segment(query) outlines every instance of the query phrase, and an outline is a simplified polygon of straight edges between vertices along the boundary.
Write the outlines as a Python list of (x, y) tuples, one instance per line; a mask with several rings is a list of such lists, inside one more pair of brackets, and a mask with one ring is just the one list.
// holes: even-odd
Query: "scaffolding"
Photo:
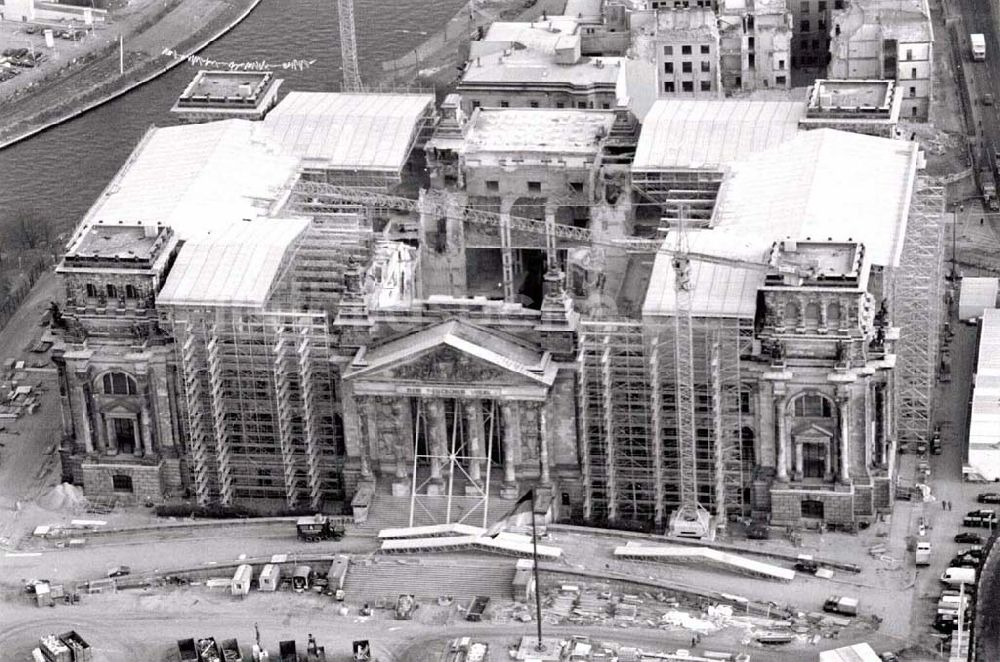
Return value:
[(935, 382), (941, 325), (943, 321), (942, 290), (944, 189), (929, 185), (925, 178), (918, 177), (912, 194), (906, 233), (899, 266), (893, 279), (893, 295), (891, 299), (900, 336), (897, 347), (899, 362), (896, 372), (895, 404), (897, 415), (897, 439), (902, 445), (929, 441), (932, 416), (932, 399)]
[[(701, 505), (713, 508), (722, 521), (728, 515), (744, 515), (748, 507), (746, 495), (754, 460), (744, 450), (746, 431), (752, 427), (750, 387), (744, 383), (741, 357), (749, 355), (753, 337), (752, 320), (695, 317), (691, 324), (691, 364), (678, 372), (674, 351), (677, 326), (670, 320), (656, 325), (632, 320), (583, 320), (580, 329), (581, 338), (578, 364), (580, 423), (583, 436), (584, 517), (591, 521), (663, 525), (670, 513), (683, 503), (682, 484), (686, 484)], [(695, 429), (685, 434), (678, 423), (680, 390), (689, 391)], [(677, 388), (686, 374), (689, 382)]]

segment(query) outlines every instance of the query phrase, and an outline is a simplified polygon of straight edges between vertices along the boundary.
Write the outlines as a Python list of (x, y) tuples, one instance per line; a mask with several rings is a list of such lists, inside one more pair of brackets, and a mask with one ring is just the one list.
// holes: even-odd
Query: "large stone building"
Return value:
[(891, 2), (884, 0), (854, 0), (841, 10), (834, 12), (828, 27), (830, 46), (829, 78), (844, 79), (886, 79), (895, 80), (902, 96), (901, 116), (906, 119), (927, 121), (933, 90), (933, 49), (934, 37), (930, 11), (925, 0), (908, 0), (904, 2)]
[[(917, 144), (825, 129), (798, 131), (803, 107), (719, 101), (699, 115), (668, 107), (652, 112), (640, 134), (625, 110), (477, 109), (467, 118), (453, 96), (436, 120), (415, 97), (320, 95), (291, 109), (322, 108), (357, 130), (336, 132), (329, 116), (280, 113), (271, 125), (237, 120), (153, 131), (84, 220), (59, 270), (67, 285), (67, 338), (58, 353), (65, 416), (64, 471), (89, 494), (155, 501), (188, 493), (203, 503), (247, 504), (267, 511), (297, 506), (327, 509), (360, 493), (379, 500), (404, 523), (412, 502), (423, 504), (412, 513), (478, 517), (485, 498), (508, 499), (532, 484), (544, 487), (557, 517), (602, 524), (664, 527), (672, 511), (693, 501), (720, 517), (751, 514), (778, 524), (866, 522), (891, 506), (896, 439), (921, 425), (907, 370), (906, 344), (933, 345), (934, 325), (898, 328), (928, 306), (929, 244), (937, 238), (935, 196), (917, 184)], [(366, 166), (370, 211), (311, 181), (360, 182)], [(645, 234), (684, 217), (690, 261), (670, 259), (679, 233)], [(376, 195), (400, 183), (403, 190), (427, 186), (418, 203)], [(178, 179), (177, 188), (149, 188), (150, 171)], [(686, 319), (691, 320), (690, 354), (676, 349)], [(425, 143), (423, 127), (433, 120), (437, 129)]]
[(792, 17), (784, 0), (723, 0), (719, 5), (718, 15), (720, 38), (720, 66), (723, 89), (729, 94), (762, 89), (791, 89), (791, 55)]
[(637, 62), (636, 66), (651, 68), (655, 73), (657, 97), (693, 97), (716, 98), (721, 95), (721, 75), (719, 65), (719, 30), (714, 10), (708, 7), (650, 10), (633, 12), (631, 19), (632, 45), (629, 58)]

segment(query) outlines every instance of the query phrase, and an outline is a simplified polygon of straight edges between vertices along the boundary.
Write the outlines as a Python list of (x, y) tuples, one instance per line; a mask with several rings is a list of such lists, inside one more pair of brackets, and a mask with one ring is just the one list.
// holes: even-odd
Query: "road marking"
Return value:
[(15, 553), (9, 552), (4, 555), (8, 558), (27, 557), (38, 557), (43, 554), (39, 552), (33, 553)]

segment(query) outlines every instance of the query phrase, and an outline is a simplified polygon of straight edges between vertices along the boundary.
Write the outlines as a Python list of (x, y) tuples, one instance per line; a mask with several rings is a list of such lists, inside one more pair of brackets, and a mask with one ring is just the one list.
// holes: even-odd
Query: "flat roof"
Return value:
[(998, 290), (1000, 290), (1000, 279), (993, 277), (963, 277), (960, 284), (959, 305), (959, 318), (964, 321), (973, 320), (983, 316), (985, 310), (996, 308), (998, 303)]
[(557, 109), (492, 109), (478, 108), (471, 117), (465, 140), (465, 154), (480, 152), (547, 152), (573, 154), (596, 154), (601, 148), (601, 140), (608, 135), (615, 119), (612, 111), (567, 110)]
[(881, 658), (868, 643), (859, 643), (853, 645), (825, 651), (819, 652), (819, 662), (880, 662)]
[(263, 307), (285, 257), (293, 243), (310, 224), (307, 219), (288, 219), (268, 218), (249, 222), (237, 221), (210, 237), (203, 237), (184, 243), (157, 298), (157, 306), (234, 306)]
[(265, 215), (267, 206), (281, 197), (297, 169), (297, 159), (282, 155), (275, 145), (252, 137), (255, 123), (248, 120), (232, 119), (206, 123), (150, 129), (133, 151), (129, 158), (81, 220), (79, 228), (95, 224), (164, 225), (172, 228), (182, 240), (204, 235), (235, 221)]
[(285, 153), (303, 159), (303, 165), (338, 170), (399, 171), (404, 167), (424, 117), (434, 112), (434, 98), (433, 94), (403, 94), (291, 92), (259, 123), (258, 134), (278, 144)]
[(880, 109), (889, 112), (891, 106), (894, 81), (886, 80), (843, 80), (821, 79), (815, 81), (810, 97), (810, 108), (861, 108)]
[[(689, 251), (764, 264), (773, 243), (782, 239), (857, 242), (865, 245), (868, 263), (883, 266), (898, 266), (916, 173), (919, 146), (915, 143), (827, 129), (800, 133), (788, 142), (735, 163), (722, 183), (711, 228), (687, 230)], [(695, 260), (692, 265), (692, 313), (699, 316), (753, 318), (756, 307), (756, 292), (763, 283), (766, 271), (752, 268), (701, 263)], [(671, 314), (675, 309), (673, 270), (669, 254), (661, 253), (656, 257), (643, 308), (643, 315)], [(676, 246), (677, 233), (669, 232), (663, 246)]]
[(602, 7), (605, 0), (566, 0), (565, 6), (563, 10), (563, 15), (575, 18), (602, 18)]
[(180, 96), (181, 100), (197, 96), (209, 96), (222, 98), (255, 99), (274, 75), (270, 72), (238, 71), (210, 71), (202, 70), (197, 73), (195, 77)]
[(164, 228), (145, 226), (123, 226), (103, 224), (94, 224), (82, 229), (70, 246), (67, 255), (78, 257), (148, 259), (154, 257), (154, 249)]
[(606, 85), (610, 90), (616, 86), (623, 57), (585, 57), (573, 64), (556, 63), (553, 55), (531, 50), (520, 50), (506, 56), (495, 53), (483, 56), (472, 62), (463, 74), (459, 89), (463, 84), (488, 83), (492, 84), (503, 83), (530, 84), (536, 86), (565, 83), (580, 86)]
[(716, 169), (730, 162), (787, 142), (799, 133), (799, 120), (806, 116), (806, 104), (800, 101), (691, 100), (683, 99), (663, 99), (655, 101), (643, 121), (632, 170), (636, 171), (662, 169)]
[(561, 40), (565, 45), (567, 36), (575, 35), (580, 23), (574, 18), (566, 16), (555, 16), (544, 21), (528, 22), (511, 22), (497, 21), (490, 25), (481, 41), (488, 42), (516, 43), (541, 52), (554, 53)]

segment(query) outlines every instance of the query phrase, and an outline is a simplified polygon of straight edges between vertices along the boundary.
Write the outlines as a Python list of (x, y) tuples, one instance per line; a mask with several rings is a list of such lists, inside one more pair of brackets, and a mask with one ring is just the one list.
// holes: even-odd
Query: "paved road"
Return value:
[[(1000, 105), (985, 106), (981, 104), (982, 95), (991, 92), (1000, 104), (1000, 40), (998, 34), (994, 4), (988, 0), (945, 0), (951, 3), (952, 11), (961, 15), (964, 23), (962, 57), (970, 65), (965, 68), (972, 76), (975, 112), (981, 125), (986, 145), (995, 144), (1000, 148)], [(969, 33), (981, 33), (985, 35), (987, 55), (986, 62), (972, 62), (968, 37)]]

